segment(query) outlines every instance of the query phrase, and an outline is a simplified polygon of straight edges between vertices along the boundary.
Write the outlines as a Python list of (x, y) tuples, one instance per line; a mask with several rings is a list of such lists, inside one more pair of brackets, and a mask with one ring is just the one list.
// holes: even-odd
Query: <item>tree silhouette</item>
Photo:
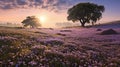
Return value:
[(28, 16), (26, 19), (21, 22), (24, 26), (25, 27), (30, 26), (31, 28), (35, 28), (41, 26), (40, 22), (38, 18), (34, 16)]
[(79, 21), (80, 22), (82, 27), (86, 26), (85, 25), (85, 23), (92, 23), (94, 26), (94, 23), (102, 18), (102, 13), (103, 13), (105, 9), (104, 6), (95, 4), (93, 3), (80, 3), (74, 6), (68, 10), (68, 15), (67, 19), (70, 21), (71, 20), (74, 22)]

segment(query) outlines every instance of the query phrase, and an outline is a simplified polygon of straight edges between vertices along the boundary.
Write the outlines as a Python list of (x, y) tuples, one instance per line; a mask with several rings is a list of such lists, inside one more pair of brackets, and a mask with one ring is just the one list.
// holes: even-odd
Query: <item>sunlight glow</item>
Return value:
[(42, 22), (46, 22), (46, 16), (40, 16), (40, 21)]

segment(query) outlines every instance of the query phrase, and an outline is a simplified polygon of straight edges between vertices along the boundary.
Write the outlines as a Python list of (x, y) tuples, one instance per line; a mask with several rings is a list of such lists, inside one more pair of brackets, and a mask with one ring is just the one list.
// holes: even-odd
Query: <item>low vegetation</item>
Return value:
[[(95, 66), (100, 67), (117, 67), (120, 65), (120, 61), (118, 59), (120, 58), (119, 47), (120, 47), (119, 44), (115, 43), (111, 44), (112, 41), (113, 43), (113, 40), (109, 42), (106, 41), (108, 40), (99, 40), (95, 38), (89, 38), (75, 37), (69, 36), (69, 38), (66, 34), (66, 36), (56, 35), (46, 33), (42, 33), (42, 31), (38, 31), (37, 29), (36, 33), (34, 29), (34, 31), (26, 29), (11, 29), (3, 28), (1, 29), (0, 30), (0, 66), (3, 67), (7, 66), (8, 67), (43, 67), (41, 66), (48, 67), (77, 67), (81, 66), (86, 67), (92, 66), (91, 67)], [(66, 33), (74, 33), (72, 31)], [(64, 37), (66, 38), (64, 40), (63, 36)], [(62, 31), (60, 30), (59, 30), (60, 32)], [(98, 35), (101, 36), (103, 35)], [(59, 38), (60, 37), (61, 37), (63, 38)], [(47, 35), (47, 39), (46, 37)]]

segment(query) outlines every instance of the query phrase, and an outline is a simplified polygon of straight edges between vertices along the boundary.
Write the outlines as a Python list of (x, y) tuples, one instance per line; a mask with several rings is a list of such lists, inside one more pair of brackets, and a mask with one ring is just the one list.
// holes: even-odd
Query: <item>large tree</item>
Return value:
[(79, 21), (80, 22), (82, 27), (86, 26), (85, 25), (85, 23), (90, 23), (94, 24), (94, 23), (102, 18), (102, 13), (103, 13), (105, 9), (104, 6), (95, 4), (93, 3), (80, 3), (74, 6), (68, 10), (68, 15), (67, 19), (70, 21), (71, 20), (74, 22)]
[(40, 22), (38, 18), (34, 16), (28, 16), (26, 19), (21, 22), (24, 26), (25, 27), (30, 26), (31, 28), (35, 28), (41, 26)]

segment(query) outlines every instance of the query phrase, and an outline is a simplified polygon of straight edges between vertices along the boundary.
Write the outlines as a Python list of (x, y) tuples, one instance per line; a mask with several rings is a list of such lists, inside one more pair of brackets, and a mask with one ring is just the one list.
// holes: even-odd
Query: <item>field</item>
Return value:
[[(80, 27), (74, 28), (64, 28), (60, 29), (47, 28), (29, 29), (10, 28), (6, 27), (0, 27), (0, 67), (119, 67), (120, 65), (120, 34), (112, 35), (101, 35), (100, 33), (105, 30), (110, 29), (108, 28), (101, 28), (101, 30), (97, 31), (98, 28), (94, 27), (88, 28), (78, 28)], [(112, 28), (119, 33), (120, 33), (120, 28)]]

